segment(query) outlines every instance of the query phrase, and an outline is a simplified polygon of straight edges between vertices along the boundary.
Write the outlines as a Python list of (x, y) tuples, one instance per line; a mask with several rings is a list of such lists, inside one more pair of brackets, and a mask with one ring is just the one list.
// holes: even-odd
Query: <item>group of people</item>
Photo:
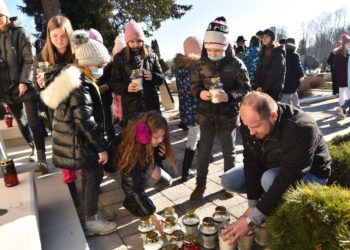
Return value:
[[(274, 27), (262, 32), (262, 47), (258, 36), (252, 37), (251, 46), (243, 52), (249, 54), (250, 47), (258, 48), (257, 60), (248, 60), (252, 65), (248, 65), (233, 54), (233, 50), (228, 40), (228, 28), (224, 17), (219, 17), (210, 23), (205, 33), (203, 43), (196, 37), (190, 36), (184, 40), (184, 54), (179, 54), (175, 57), (176, 81), (179, 92), (180, 112), (181, 119), (189, 128), (182, 170), (182, 181), (187, 180), (191, 173), (190, 169), (195, 149), (197, 152), (197, 167), (196, 186), (190, 197), (191, 200), (200, 200), (204, 194), (214, 136), (217, 135), (221, 145), (224, 161), (224, 173), (221, 177), (224, 190), (228, 196), (234, 192), (247, 194), (249, 207), (236, 222), (232, 223), (223, 233), (223, 238), (234, 244), (256, 226), (264, 223), (266, 216), (270, 215), (278, 205), (284, 192), (299, 181), (326, 184), (329, 176), (331, 159), (326, 144), (316, 123), (311, 116), (300, 110), (296, 92), (304, 75), (299, 56), (295, 51), (295, 40), (289, 37), (282, 46), (275, 42), (276, 34)], [(239, 124), (243, 143), (244, 164), (235, 164), (235, 137), (236, 129)], [(222, 86), (220, 91), (212, 93), (213, 79), (219, 79)]]
[[(39, 106), (43, 106), (49, 121), (49, 127), (52, 131), (53, 164), (62, 169), (63, 174), (63, 182), (67, 184), (76, 206), (82, 209), (86, 235), (107, 234), (117, 230), (117, 223), (108, 221), (114, 215), (99, 206), (98, 197), (105, 166), (110, 165), (117, 166), (121, 172), (125, 172), (122, 180), (125, 193), (133, 197), (140, 187), (133, 182), (139, 177), (138, 171), (134, 177), (134, 172), (129, 170), (143, 168), (144, 164), (156, 166), (153, 156), (153, 148), (159, 149), (157, 159), (162, 159), (163, 155), (172, 157), (175, 167), (175, 159), (169, 145), (169, 131), (165, 120), (160, 113), (160, 105), (156, 87), (164, 82), (164, 77), (156, 54), (144, 43), (145, 37), (140, 25), (132, 20), (126, 25), (125, 33), (116, 37), (115, 44), (111, 55), (104, 45), (102, 35), (94, 29), (74, 31), (69, 18), (62, 16), (54, 16), (47, 21), (46, 40), (41, 51), (34, 56), (30, 37), (17, 20), (11, 17), (5, 3), (0, 1), (0, 50), (1, 62), (0, 75), (1, 83), (0, 93), (1, 101), (7, 105), (17, 122), (21, 133), (33, 150), (37, 150), (38, 163), (33, 170), (45, 174), (50, 171), (46, 161), (44, 132), (39, 115)], [(121, 105), (123, 124), (123, 133), (116, 137), (113, 125), (111, 105), (113, 100), (112, 92), (121, 97)], [(130, 138), (125, 135), (130, 129), (141, 138), (138, 142), (145, 151), (139, 150), (140, 146), (128, 143), (129, 151), (118, 152), (118, 144), (122, 144)], [(79, 198), (75, 183), (77, 178), (76, 170), (81, 170), (82, 182), (82, 198)], [(141, 88), (132, 80), (131, 73), (135, 70), (140, 70), (143, 80)], [(136, 121), (142, 119), (145, 111), (151, 111), (141, 126), (135, 126)], [(157, 167), (154, 173), (169, 178), (166, 172)], [(45, 61), (50, 66), (43, 72), (42, 66)], [(128, 201), (132, 204), (131, 198), (126, 198), (125, 206), (129, 208)], [(136, 162), (132, 161), (136, 154), (140, 154)], [(132, 179), (131, 183), (127, 180), (130, 174)], [(161, 160), (157, 160), (157, 166), (161, 164)], [(156, 135), (155, 131), (164, 131)], [(112, 147), (115, 151), (108, 153)]]
[[(34, 143), (38, 153), (38, 170), (47, 174), (48, 168), (45, 159), (45, 146), (38, 115), (38, 108), (40, 101), (46, 107), (52, 130), (53, 164), (63, 170), (64, 181), (68, 186), (76, 205), (82, 207), (86, 235), (104, 235), (114, 232), (118, 225), (110, 220), (112, 216), (98, 206), (99, 187), (102, 181), (104, 166), (111, 164), (120, 172), (122, 188), (125, 194), (124, 207), (136, 216), (150, 216), (159, 231), (163, 232), (161, 221), (154, 204), (145, 191), (147, 187), (154, 185), (160, 178), (167, 176), (162, 167), (162, 162), (165, 158), (177, 172), (176, 160), (170, 141), (170, 130), (166, 120), (160, 113), (160, 105), (156, 87), (163, 83), (164, 77), (156, 55), (144, 42), (145, 36), (139, 24), (132, 20), (126, 25), (124, 35), (117, 36), (112, 56), (108, 51), (99, 32), (93, 29), (74, 31), (68, 17), (54, 16), (48, 21), (46, 39), (44, 47), (34, 60), (28, 35), (9, 14), (5, 4), (1, 2), (0, 6), (1, 96), (3, 102), (7, 103), (28, 143)], [(183, 161), (182, 182), (187, 180), (196, 173), (191, 168), (193, 158), (197, 150), (196, 185), (189, 199), (200, 200), (204, 194), (214, 137), (218, 136), (222, 149), (224, 164), (222, 184), (227, 193), (247, 192), (249, 207), (239, 220), (231, 224), (223, 233), (224, 239), (233, 243), (242, 237), (253, 227), (262, 223), (277, 206), (285, 190), (299, 181), (326, 183), (330, 173), (330, 158), (327, 147), (314, 120), (296, 106), (278, 103), (286, 74), (285, 57), (285, 47), (274, 43), (276, 33), (273, 28), (265, 30), (252, 86), (256, 91), (251, 92), (251, 78), (243, 61), (234, 55), (232, 47), (228, 39), (229, 30), (224, 17), (219, 17), (210, 23), (205, 32), (203, 43), (196, 37), (186, 38), (184, 44), (185, 55), (177, 55), (175, 60), (177, 82), (180, 94), (180, 115), (190, 128)], [(115, 135), (111, 118), (111, 92), (121, 96), (123, 118), (121, 134)], [(244, 149), (244, 164), (235, 164), (235, 146), (236, 128), (240, 125)], [(76, 170), (82, 170), (82, 205), (75, 188)], [(36, 71), (40, 62), (49, 62), (51, 69), (43, 74)], [(136, 72), (141, 73), (141, 84), (132, 76)], [(295, 79), (300, 80), (300, 76), (296, 74)], [(27, 116), (23, 112), (24, 105)]]

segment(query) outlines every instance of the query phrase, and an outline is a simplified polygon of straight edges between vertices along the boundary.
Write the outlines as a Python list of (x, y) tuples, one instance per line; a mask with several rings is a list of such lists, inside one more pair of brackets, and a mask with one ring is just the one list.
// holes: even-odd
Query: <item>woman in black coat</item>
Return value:
[[(123, 119), (127, 120), (133, 115), (137, 113), (152, 110), (156, 110), (160, 111), (160, 104), (157, 92), (157, 86), (161, 85), (164, 81), (164, 77), (156, 54), (144, 45), (145, 36), (140, 26), (132, 19), (126, 26), (125, 33), (125, 40), (127, 45), (121, 52), (114, 56), (113, 60), (111, 86), (113, 91), (122, 96)], [(140, 70), (143, 75), (143, 81), (142, 88), (134, 81), (132, 79), (132, 70)]]
[(282, 92), (285, 79), (286, 69), (286, 65), (285, 56), (286, 54), (284, 46), (280, 46), (275, 40), (276, 36), (276, 31), (275, 27), (271, 27), (263, 32), (262, 45), (259, 56), (256, 73), (256, 82), (254, 88), (259, 91), (262, 91), (270, 95), (274, 100), (278, 101)]

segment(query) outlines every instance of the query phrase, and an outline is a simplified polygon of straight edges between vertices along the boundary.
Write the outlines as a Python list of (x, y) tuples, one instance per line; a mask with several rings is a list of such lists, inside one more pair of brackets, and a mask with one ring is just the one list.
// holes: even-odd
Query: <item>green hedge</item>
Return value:
[(302, 184), (294, 189), (291, 188), (283, 197), (283, 201), (279, 207), (275, 212), (267, 221), (271, 239), (269, 248), (272, 250), (296, 250), (310, 250), (314, 249), (325, 250), (341, 250), (350, 249), (350, 190), (339, 186), (323, 186), (315, 184), (308, 185)]
[(328, 143), (328, 147), (332, 158), (332, 171), (331, 176), (329, 180), (329, 184), (336, 183), (344, 187), (350, 187), (350, 134), (347, 134), (343, 136), (338, 136), (336, 137)]

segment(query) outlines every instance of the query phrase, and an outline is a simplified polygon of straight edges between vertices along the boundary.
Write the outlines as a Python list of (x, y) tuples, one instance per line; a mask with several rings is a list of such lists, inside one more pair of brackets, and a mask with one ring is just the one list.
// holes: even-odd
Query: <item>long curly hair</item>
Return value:
[(144, 168), (154, 164), (154, 158), (153, 154), (154, 150), (150, 142), (146, 144), (139, 143), (136, 139), (136, 125), (140, 123), (146, 123), (150, 129), (152, 134), (161, 129), (165, 131), (165, 136), (163, 142), (166, 148), (165, 156), (172, 166), (172, 167), (176, 168), (176, 161), (174, 153), (170, 142), (169, 133), (169, 128), (166, 119), (162, 116), (160, 112), (156, 111), (151, 111), (140, 114), (135, 120), (129, 120), (126, 127), (124, 128), (122, 133), (121, 142), (117, 148), (116, 153), (115, 161), (118, 171), (126, 171), (131, 170), (134, 166), (138, 165)]

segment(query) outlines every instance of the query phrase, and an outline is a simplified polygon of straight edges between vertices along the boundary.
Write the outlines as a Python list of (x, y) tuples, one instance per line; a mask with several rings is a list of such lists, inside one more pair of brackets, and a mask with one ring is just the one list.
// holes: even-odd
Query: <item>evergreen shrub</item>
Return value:
[(336, 183), (344, 187), (350, 187), (350, 133), (345, 135), (336, 137), (328, 143), (328, 147), (332, 158), (332, 170), (331, 175), (329, 180), (329, 184)]
[(283, 200), (272, 216), (267, 219), (267, 222), (270, 233), (270, 244), (269, 249), (274, 250), (313, 250), (346, 250), (350, 249), (350, 193), (349, 189), (335, 185), (329, 186), (324, 186), (316, 184), (301, 184), (294, 188), (289, 189), (284, 196)]

